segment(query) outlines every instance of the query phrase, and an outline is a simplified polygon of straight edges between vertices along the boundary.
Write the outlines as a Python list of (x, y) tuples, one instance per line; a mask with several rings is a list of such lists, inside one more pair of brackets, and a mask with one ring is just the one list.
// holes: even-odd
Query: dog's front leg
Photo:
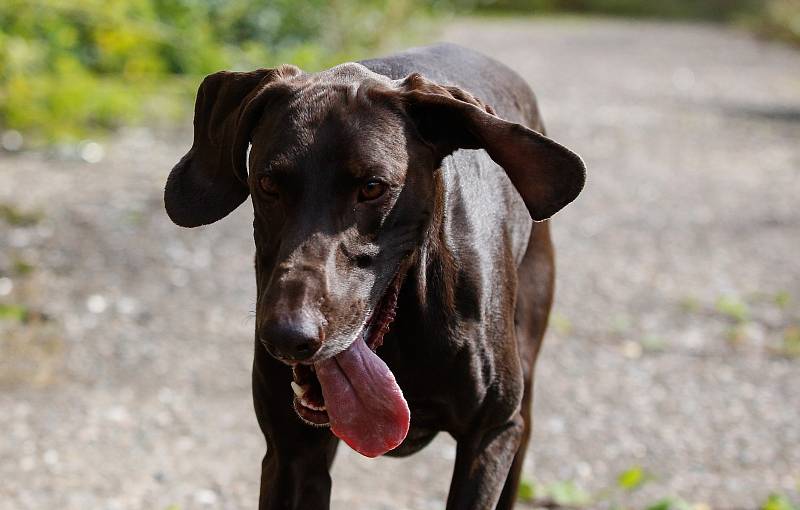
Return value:
[(258, 422), (267, 442), (267, 452), (262, 463), (259, 510), (328, 510), (330, 502), (331, 480), (329, 473), (339, 440), (326, 428), (317, 428), (301, 423), (292, 406), (292, 392), (288, 385), (291, 380), (291, 369), (269, 357), (258, 344), (253, 371), (253, 387), (254, 405)]
[(269, 447), (262, 464), (259, 510), (328, 510), (330, 503), (331, 481), (329, 470), (335, 452), (337, 441), (331, 438), (328, 445), (321, 445), (313, 450), (298, 444), (294, 453), (288, 454)]
[(518, 414), (512, 419), (494, 428), (477, 432), (465, 438), (460, 438), (458, 443), (454, 471), (447, 503), (447, 510), (493, 510), (498, 501), (509, 470), (519, 446), (524, 429), (522, 417)]

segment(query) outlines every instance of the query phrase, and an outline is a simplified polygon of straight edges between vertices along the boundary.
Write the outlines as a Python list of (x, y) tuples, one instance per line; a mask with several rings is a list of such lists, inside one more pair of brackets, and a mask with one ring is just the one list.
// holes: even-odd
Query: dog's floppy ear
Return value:
[[(250, 72), (233, 72), (223, 71), (207, 76), (199, 87), (195, 107), (193, 145), (186, 155), (172, 169), (166, 184), (164, 196), (166, 212), (175, 224), (186, 227), (194, 227), (212, 223), (226, 216), (243, 202), (248, 196), (246, 157), (250, 129), (260, 113), (253, 107), (269, 84), (283, 77), (299, 74), (300, 70), (292, 66), (282, 66), (274, 69), (261, 69)], [(246, 110), (255, 113), (246, 116)]]
[(455, 87), (437, 85), (414, 73), (398, 84), (402, 107), (414, 123), (421, 137), (443, 158), (458, 149), (485, 149), (491, 158), (502, 167), (521, 196), (533, 220), (540, 221), (547, 219), (576, 198), (582, 189), (585, 181), (585, 166), (580, 157), (556, 142), (520, 124), (508, 122), (497, 117), (492, 109), (467, 92)]

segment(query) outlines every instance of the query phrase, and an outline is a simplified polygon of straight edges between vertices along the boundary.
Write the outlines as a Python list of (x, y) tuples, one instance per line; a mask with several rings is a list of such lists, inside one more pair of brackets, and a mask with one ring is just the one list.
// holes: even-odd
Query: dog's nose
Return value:
[(312, 357), (319, 349), (322, 342), (320, 325), (313, 319), (304, 315), (294, 315), (272, 318), (263, 324), (259, 337), (272, 356), (284, 361), (303, 361)]

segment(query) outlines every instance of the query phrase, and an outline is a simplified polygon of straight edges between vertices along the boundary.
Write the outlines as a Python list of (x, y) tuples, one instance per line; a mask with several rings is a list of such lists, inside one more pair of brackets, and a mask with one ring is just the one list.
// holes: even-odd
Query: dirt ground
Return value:
[[(475, 47), (511, 65), (534, 85), (551, 136), (582, 154), (589, 168), (589, 182), (582, 196), (553, 221), (558, 253), (558, 299), (536, 378), (535, 430), (525, 476), (544, 485), (567, 480), (594, 492), (614, 484), (618, 472), (640, 465), (655, 478), (629, 500), (638, 505), (669, 494), (722, 507), (754, 507), (772, 490), (800, 498), (800, 358), (794, 357), (800, 343), (800, 52), (732, 30), (700, 25), (571, 20), (490, 20), (460, 20), (446, 27), (440, 38)], [(131, 129), (105, 148), (105, 159), (95, 164), (37, 154), (0, 154), (0, 255), (0, 302), (26, 320), (0, 319), (0, 509), (133, 509), (254, 508), (264, 442), (256, 426), (250, 395), (254, 293), (250, 205), (212, 226), (188, 231), (173, 226), (163, 213), (161, 193), (166, 173), (189, 146), (188, 133), (171, 138)], [(334, 509), (442, 509), (454, 456), (452, 439), (441, 437), (412, 458), (367, 460), (342, 447), (334, 469)]]

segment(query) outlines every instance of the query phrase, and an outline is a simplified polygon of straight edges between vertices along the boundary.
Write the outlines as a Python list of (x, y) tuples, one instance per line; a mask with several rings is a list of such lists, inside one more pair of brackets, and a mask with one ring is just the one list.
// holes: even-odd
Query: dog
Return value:
[(255, 270), (257, 285), (253, 395), (257, 421), (267, 440), (267, 451), (262, 464), (259, 509), (329, 509), (331, 482), (329, 471), (340, 439), (364, 456), (406, 456), (421, 449), (443, 430), (458, 441), (447, 510), (512, 509), (531, 429), (532, 378), (553, 297), (554, 261), (548, 218), (577, 197), (586, 181), (582, 158), (546, 136), (533, 93), (523, 79), (501, 63), (471, 50), (447, 43), (338, 66), (312, 75), (290, 65), (247, 72), (218, 72), (205, 78), (196, 95), (193, 146), (169, 173), (164, 195), (167, 214), (178, 226), (191, 227), (212, 223), (228, 215), (250, 195), (254, 210)]

